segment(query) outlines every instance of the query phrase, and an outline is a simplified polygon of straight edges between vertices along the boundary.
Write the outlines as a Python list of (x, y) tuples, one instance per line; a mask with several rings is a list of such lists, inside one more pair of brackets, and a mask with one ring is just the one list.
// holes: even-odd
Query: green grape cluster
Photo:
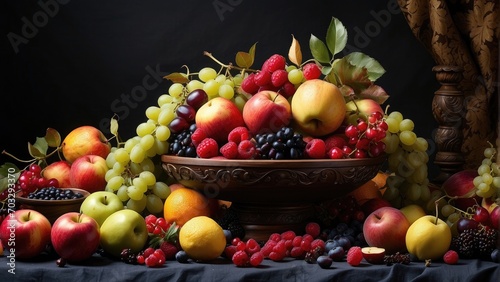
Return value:
[(483, 198), (494, 198), (500, 195), (500, 169), (499, 164), (495, 163), (497, 151), (492, 145), (489, 147), (484, 149), (484, 158), (481, 164), (477, 169), (478, 175), (474, 178), (473, 182), (476, 189), (476, 195), (477, 195)]
[(145, 212), (153, 214), (157, 214), (163, 211), (164, 201), (170, 193), (170, 188), (164, 181), (158, 181), (157, 177), (162, 171), (156, 157), (169, 153), (169, 139), (173, 133), (174, 127), (172, 121), (178, 117), (177, 110), (180, 105), (187, 105), (187, 96), (195, 90), (202, 89), (208, 96), (208, 101), (218, 96), (233, 100), (237, 106), (242, 108), (248, 98), (242, 94), (238, 94), (236, 90), (242, 82), (244, 73), (240, 73), (234, 76), (227, 72), (223, 74), (217, 73), (214, 68), (206, 67), (201, 69), (198, 73), (189, 75), (186, 83), (173, 82), (168, 89), (168, 93), (161, 94), (157, 100), (157, 105), (149, 106), (145, 111), (146, 120), (136, 126), (136, 135), (112, 148), (106, 159), (107, 165), (109, 169), (105, 177), (107, 184), (105, 190), (115, 193), (125, 203), (126, 207), (141, 213)]
[(383, 197), (391, 203), (395, 207), (402, 207), (411, 204), (417, 204), (424, 207), (432, 201), (432, 208), (434, 208), (434, 200), (442, 196), (438, 193), (431, 193), (429, 187), (428, 170), (427, 163), (429, 159), (427, 152), (428, 147), (428, 143), (426, 139), (416, 135), (414, 131), (414, 123), (411, 119), (405, 118), (399, 111), (394, 111), (384, 117), (389, 129), (386, 132), (386, 137), (382, 140), (386, 145), (385, 151), (388, 155), (388, 169), (394, 173), (389, 176), (386, 183), (387, 187)]

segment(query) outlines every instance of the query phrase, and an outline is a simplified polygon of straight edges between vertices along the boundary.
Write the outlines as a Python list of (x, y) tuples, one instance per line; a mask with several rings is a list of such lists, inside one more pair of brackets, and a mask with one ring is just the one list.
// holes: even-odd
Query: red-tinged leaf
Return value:
[(333, 17), (327, 30), (326, 39), (326, 44), (330, 52), (334, 55), (340, 52), (345, 48), (347, 41), (347, 31), (341, 21), (334, 17)]
[(315, 36), (311, 34), (310, 40), (309, 41), (309, 45), (311, 53), (314, 59), (321, 63), (329, 63), (330, 61), (330, 54), (325, 43)]
[(189, 82), (189, 80), (187, 74), (183, 73), (179, 73), (177, 71), (176, 73), (172, 73), (163, 77), (163, 78), (171, 81), (174, 83), (185, 83)]
[(353, 97), (351, 96), (355, 95), (354, 90), (350, 87), (346, 85), (341, 85), (339, 88), (340, 91), (344, 97)]
[(46, 131), (45, 137), (44, 137), (46, 141), (48, 146), (56, 148), (60, 146), (61, 142), (61, 136), (58, 131), (52, 128), (48, 128)]
[(289, 47), (288, 57), (291, 62), (298, 66), (301, 65), (302, 61), (302, 54), (300, 45), (298, 41), (298, 39), (297, 41), (293, 35), (292, 36), (292, 42), (290, 48)]
[(359, 94), (359, 98), (361, 99), (368, 98), (373, 100), (380, 104), (383, 104), (389, 97), (389, 96), (382, 87), (374, 84), (365, 89)]

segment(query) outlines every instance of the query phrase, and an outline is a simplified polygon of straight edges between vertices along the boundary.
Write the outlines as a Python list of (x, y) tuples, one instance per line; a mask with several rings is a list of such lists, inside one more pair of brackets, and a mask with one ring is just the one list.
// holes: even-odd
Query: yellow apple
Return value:
[(420, 206), (416, 204), (410, 204), (399, 209), (403, 212), (403, 213), (410, 223), (410, 225), (416, 221), (418, 219), (423, 216), (427, 215), (427, 214), (424, 209)]
[(65, 138), (62, 143), (62, 152), (64, 157), (68, 162), (72, 163), (79, 157), (86, 155), (97, 155), (106, 158), (111, 149), (111, 145), (100, 130), (92, 126), (81, 126), (72, 130)]
[(416, 220), (408, 229), (406, 235), (406, 245), (408, 252), (420, 260), (424, 260), (428, 259), (435, 260), (442, 258), (450, 246), (452, 235), (450, 228), (444, 221), (431, 215), (426, 215)]
[(319, 137), (324, 136), (333, 132), (339, 128), (343, 122), (346, 112), (346, 104), (342, 94), (336, 85), (326, 81), (318, 79), (311, 79), (301, 84), (297, 89), (291, 100), (291, 108), (294, 125), (299, 130), (308, 135), (315, 137)]

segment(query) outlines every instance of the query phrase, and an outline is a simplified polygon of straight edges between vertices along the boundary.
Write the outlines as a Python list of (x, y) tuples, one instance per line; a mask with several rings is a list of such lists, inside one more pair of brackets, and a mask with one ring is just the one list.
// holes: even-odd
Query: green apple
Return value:
[(128, 209), (122, 209), (110, 215), (102, 224), (100, 230), (100, 242), (101, 246), (105, 252), (113, 256), (118, 257), (123, 249), (131, 249), (132, 252), (136, 253), (143, 249), (148, 239), (148, 232), (144, 218), (136, 211)]
[(446, 252), (449, 248), (452, 237), (451, 229), (444, 221), (431, 215), (426, 215), (416, 220), (408, 229), (406, 235), (406, 244), (408, 252), (416, 257), (420, 260), (425, 260), (429, 259), (434, 260), (440, 259)]
[(91, 217), (96, 220), (100, 227), (105, 219), (109, 216), (117, 211), (122, 210), (124, 207), (123, 203), (115, 193), (107, 191), (98, 191), (90, 194), (82, 203), (80, 209), (81, 213), (85, 214)]

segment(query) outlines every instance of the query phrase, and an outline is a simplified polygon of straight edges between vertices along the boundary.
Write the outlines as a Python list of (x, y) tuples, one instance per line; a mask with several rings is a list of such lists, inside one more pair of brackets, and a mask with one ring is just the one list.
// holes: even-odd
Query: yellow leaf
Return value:
[(119, 124), (118, 126), (118, 121), (117, 119), (113, 117), (110, 122), (110, 131), (113, 135), (117, 136), (118, 134), (118, 130)]
[(59, 147), (59, 146), (61, 143), (61, 137), (58, 131), (52, 128), (48, 128), (46, 131), (45, 137), (44, 137), (49, 147), (55, 147), (53, 148)]
[(237, 65), (238, 66), (242, 68), (249, 68), (253, 63), (253, 59), (249, 53), (240, 51), (241, 52), (237, 52), (235, 60)]
[(302, 55), (300, 45), (298, 41), (298, 39), (297, 41), (293, 35), (292, 36), (292, 41), (291, 45), (289, 49), (288, 56), (290, 61), (298, 66), (302, 63)]
[(187, 74), (181, 73), (175, 72), (177, 73), (172, 73), (163, 77), (165, 79), (171, 80), (174, 83), (187, 83), (189, 80), (187, 76)]

